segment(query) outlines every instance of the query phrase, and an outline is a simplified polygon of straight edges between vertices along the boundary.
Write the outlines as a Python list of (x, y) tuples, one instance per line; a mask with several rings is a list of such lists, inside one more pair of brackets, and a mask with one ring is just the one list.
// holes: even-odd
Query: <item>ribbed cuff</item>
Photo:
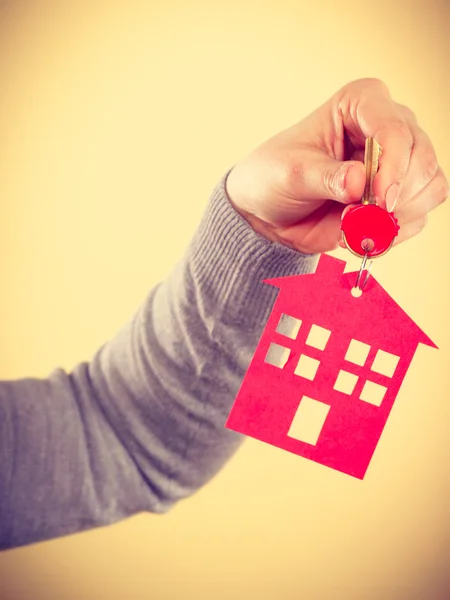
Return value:
[(279, 243), (270, 241), (255, 232), (249, 224), (232, 206), (226, 193), (226, 182), (229, 171), (213, 191), (202, 220), (191, 245), (190, 252), (191, 271), (196, 281), (201, 288), (202, 297), (209, 303), (215, 303), (212, 312), (226, 324), (239, 324), (250, 330), (265, 322), (269, 315), (278, 290), (268, 284), (263, 283), (264, 279), (314, 272), (319, 258), (317, 254), (303, 254)]

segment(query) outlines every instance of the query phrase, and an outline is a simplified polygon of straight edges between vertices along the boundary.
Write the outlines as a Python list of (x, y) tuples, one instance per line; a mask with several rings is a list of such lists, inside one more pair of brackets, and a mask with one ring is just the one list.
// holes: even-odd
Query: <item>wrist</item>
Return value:
[(278, 243), (285, 245), (292, 249), (296, 250), (295, 246), (282, 237), (277, 231), (277, 227), (266, 221), (258, 217), (252, 212), (243, 206), (248, 206), (251, 204), (243, 198), (240, 190), (239, 179), (237, 175), (235, 166), (228, 174), (224, 183), (224, 190), (230, 205), (238, 215), (244, 219), (252, 229), (256, 233), (271, 242)]
[(216, 323), (245, 325), (248, 329), (261, 326), (267, 319), (277, 291), (263, 282), (265, 279), (307, 273), (314, 271), (318, 258), (318, 254), (305, 254), (270, 239), (256, 231), (242, 214), (242, 207), (235, 208), (226, 190), (226, 177), (224, 177), (212, 194), (201, 223), (191, 244), (189, 253), (190, 271), (205, 300), (205, 308), (211, 315)]

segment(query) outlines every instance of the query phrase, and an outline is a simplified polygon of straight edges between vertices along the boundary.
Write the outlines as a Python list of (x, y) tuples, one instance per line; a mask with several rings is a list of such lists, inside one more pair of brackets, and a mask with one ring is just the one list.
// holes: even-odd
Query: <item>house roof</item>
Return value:
[(346, 262), (326, 254), (322, 254), (314, 273), (268, 279), (264, 281), (281, 289), (277, 302), (281, 302), (282, 310), (300, 319), (307, 314), (309, 321), (333, 331), (340, 331), (348, 336), (370, 344), (377, 343), (381, 347), (404, 353), (415, 350), (417, 344), (421, 343), (436, 348), (436, 345), (383, 288), (374, 277), (370, 276), (361, 297), (354, 297), (351, 292), (356, 282), (357, 272), (344, 273)]

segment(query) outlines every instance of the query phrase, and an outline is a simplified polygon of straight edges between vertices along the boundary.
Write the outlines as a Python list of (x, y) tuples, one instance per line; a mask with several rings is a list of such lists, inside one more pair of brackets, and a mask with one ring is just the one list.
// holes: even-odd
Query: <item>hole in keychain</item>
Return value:
[(369, 238), (365, 238), (363, 241), (362, 240), (361, 247), (363, 251), (368, 253), (372, 252), (375, 246), (375, 244), (373, 240)]

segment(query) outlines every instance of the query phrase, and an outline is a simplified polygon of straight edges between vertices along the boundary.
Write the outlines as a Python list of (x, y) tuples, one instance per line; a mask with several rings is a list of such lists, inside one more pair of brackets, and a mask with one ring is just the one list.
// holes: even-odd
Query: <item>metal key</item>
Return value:
[(367, 258), (374, 258), (384, 255), (392, 246), (399, 230), (398, 222), (393, 213), (381, 208), (376, 202), (373, 192), (373, 182), (379, 167), (379, 160), (382, 150), (374, 138), (367, 138), (365, 146), (366, 183), (362, 203), (348, 209), (341, 222), (341, 227), (343, 240), (349, 250), (354, 254), (364, 259), (364, 265)]
[(364, 162), (366, 169), (366, 180), (364, 193), (362, 201), (363, 205), (372, 204), (376, 204), (376, 202), (373, 193), (373, 184), (374, 178), (378, 171), (379, 165), (379, 158), (381, 154), (381, 147), (374, 138), (367, 138), (365, 145), (365, 153)]

